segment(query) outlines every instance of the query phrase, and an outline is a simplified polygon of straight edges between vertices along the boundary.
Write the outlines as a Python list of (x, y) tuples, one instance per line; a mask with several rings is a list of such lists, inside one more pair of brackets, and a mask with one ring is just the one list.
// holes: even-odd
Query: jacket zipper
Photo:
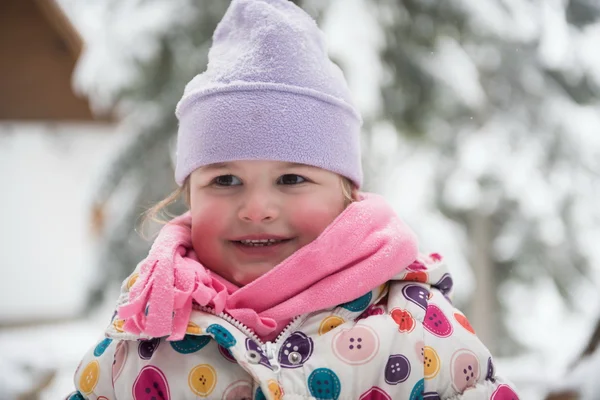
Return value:
[(291, 321), (286, 326), (279, 334), (276, 338), (274, 342), (269, 341), (264, 342), (257, 336), (255, 332), (250, 329), (244, 324), (224, 312), (217, 314), (213, 308), (199, 305), (197, 303), (193, 303), (192, 307), (197, 310), (205, 312), (219, 317), (225, 320), (234, 326), (260, 345), (261, 348), (267, 357), (276, 375), (280, 370), (280, 366), (277, 359), (277, 350), (281, 340), (287, 337), (288, 333), (294, 328), (294, 329), (306, 319), (301, 316), (297, 316)]

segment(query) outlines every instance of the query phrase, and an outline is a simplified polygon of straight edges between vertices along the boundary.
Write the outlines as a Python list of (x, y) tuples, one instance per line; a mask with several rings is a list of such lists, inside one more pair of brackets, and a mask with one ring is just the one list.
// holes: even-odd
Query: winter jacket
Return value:
[[(195, 306), (189, 322), (185, 338), (180, 341), (168, 341), (164, 338), (143, 338), (122, 331), (122, 321), (114, 316), (102, 339), (85, 355), (74, 376), (77, 391), (69, 399), (135, 400), (208, 399), (422, 399), (505, 400), (519, 398), (508, 382), (497, 376), (492, 358), (487, 348), (480, 342), (466, 317), (453, 306), (449, 298), (452, 287), (452, 278), (438, 255), (421, 258), (389, 282), (348, 303), (295, 318), (273, 342), (263, 343), (254, 333), (226, 314), (214, 315), (211, 309)], [(120, 303), (124, 302), (133, 280), (129, 279), (123, 283)]]

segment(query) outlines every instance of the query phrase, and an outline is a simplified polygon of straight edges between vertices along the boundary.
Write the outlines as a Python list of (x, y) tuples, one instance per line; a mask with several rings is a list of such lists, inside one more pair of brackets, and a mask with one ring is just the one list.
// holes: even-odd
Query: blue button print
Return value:
[(205, 335), (201, 336), (191, 335), (185, 335), (183, 340), (169, 342), (172, 348), (179, 353), (184, 354), (188, 354), (193, 353), (198, 351), (207, 345), (211, 341), (211, 337)]
[(266, 400), (266, 398), (261, 388), (259, 387), (258, 387), (255, 394), (255, 400)]
[(75, 392), (70, 395), (67, 400), (85, 400), (85, 399), (81, 394), (80, 392)]
[(214, 336), (214, 338), (217, 342), (217, 343), (226, 348), (230, 348), (236, 344), (236, 340), (230, 332), (222, 326), (218, 324), (211, 324), (205, 331), (209, 333)]
[(416, 383), (411, 392), (410, 399), (411, 400), (423, 400), (424, 384), (424, 379), (421, 379)]
[(341, 307), (354, 312), (362, 311), (367, 308), (370, 303), (372, 299), (372, 292), (369, 292), (364, 295), (354, 300), (340, 305)]
[(97, 357), (101, 356), (112, 342), (112, 338), (106, 338), (100, 342), (95, 348), (93, 353), (95, 357)]
[(320, 368), (313, 371), (308, 378), (308, 385), (311, 395), (317, 399), (330, 400), (336, 400), (339, 398), (341, 391), (341, 386), (340, 381), (336, 374), (332, 370), (325, 368)]

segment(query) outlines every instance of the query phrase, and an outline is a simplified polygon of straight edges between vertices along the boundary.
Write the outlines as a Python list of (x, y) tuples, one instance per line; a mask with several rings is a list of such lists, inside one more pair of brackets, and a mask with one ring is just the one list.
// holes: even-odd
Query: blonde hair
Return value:
[[(167, 224), (171, 218), (177, 217), (168, 211), (168, 207), (179, 200), (183, 200), (189, 210), (190, 204), (190, 178), (188, 176), (182, 185), (175, 190), (162, 200), (154, 205), (142, 214), (142, 226), (144, 226), (151, 221), (161, 224)], [(342, 193), (344, 197), (344, 209), (353, 202), (357, 200), (357, 190), (355, 185), (348, 178), (340, 176)]]

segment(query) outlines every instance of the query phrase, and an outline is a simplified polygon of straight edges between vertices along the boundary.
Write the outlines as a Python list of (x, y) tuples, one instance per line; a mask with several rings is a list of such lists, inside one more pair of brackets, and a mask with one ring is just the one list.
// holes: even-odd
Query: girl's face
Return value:
[(194, 249), (203, 265), (235, 284), (242, 286), (247, 284), (269, 271), (297, 250), (316, 239), (322, 232), (345, 208), (345, 202), (340, 175), (312, 166), (275, 161), (261, 161), (253, 160), (212, 164), (195, 170), (190, 176), (190, 204), (192, 219), (192, 241)]

